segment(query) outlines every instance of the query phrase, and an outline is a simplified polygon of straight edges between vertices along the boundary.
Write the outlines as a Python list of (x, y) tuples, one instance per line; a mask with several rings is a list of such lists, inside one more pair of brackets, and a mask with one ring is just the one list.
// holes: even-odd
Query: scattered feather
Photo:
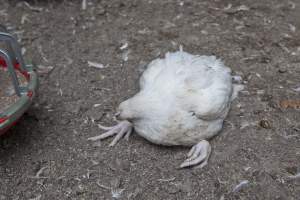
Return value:
[(38, 50), (41, 56), (45, 62), (49, 62), (44, 53), (41, 45), (39, 45), (38, 48)]
[(251, 167), (244, 167), (245, 172), (246, 171), (250, 171), (248, 170), (251, 169)]
[(111, 190), (112, 198), (118, 199), (121, 198), (121, 195), (125, 189), (116, 188), (118, 189), (113, 189)]
[(23, 16), (22, 14), (21, 20), (21, 24), (25, 24), (26, 21), (29, 22), (31, 21), (28, 19), (28, 14), (24, 14)]
[(259, 73), (255, 73), (255, 74), (258, 78), (262, 79), (261, 75)]
[(24, 55), (26, 52), (27, 51), (25, 47), (22, 47), (21, 50), (22, 55)]
[(37, 72), (40, 74), (48, 74), (55, 68), (52, 66), (48, 66), (38, 65), (37, 68)]
[(296, 31), (296, 27), (292, 24), (288, 24), (289, 28), (290, 28), (291, 32), (295, 32)]
[(141, 30), (138, 30), (138, 33), (143, 35), (146, 34), (150, 34), (151, 32), (149, 29), (145, 28)]
[(82, 5), (81, 9), (84, 10), (88, 9), (87, 8), (87, 1), (86, 0), (82, 0)]
[(121, 196), (123, 192), (126, 189), (123, 189), (119, 188), (119, 185), (120, 183), (118, 178), (117, 181), (114, 183), (111, 184), (113, 185), (109, 187), (109, 186), (104, 185), (100, 183), (100, 180), (97, 180), (96, 184), (101, 188), (105, 189), (106, 190), (110, 190), (111, 192), (112, 198), (117, 199), (121, 198)]
[(128, 47), (128, 43), (127, 42), (123, 44), (120, 48), (120, 50), (123, 50), (127, 48)]
[(43, 8), (35, 7), (30, 5), (28, 2), (24, 1), (23, 0), (23, 4), (29, 8), (30, 10), (38, 12), (42, 12), (43, 10)]
[(97, 69), (102, 69), (106, 67), (107, 66), (102, 65), (104, 64), (94, 62), (88, 61), (88, 66), (90, 67), (99, 68)]
[(59, 88), (59, 95), (62, 96), (63, 96), (63, 92), (61, 88)]
[(228, 10), (232, 8), (232, 4), (230, 3), (222, 10)]
[(47, 177), (41, 176), (43, 172), (47, 169), (49, 168), (46, 166), (41, 168), (40, 168), (35, 175), (36, 176), (31, 176), (28, 178), (39, 179), (45, 179), (49, 177)]
[(167, 29), (176, 27), (176, 24), (173, 23), (169, 21), (166, 21), (164, 27), (162, 28)]
[(172, 46), (176, 47), (178, 45), (175, 41), (171, 41)]
[(248, 11), (251, 9), (249, 7), (245, 5), (242, 5), (236, 8), (238, 9), (235, 10), (240, 11)]
[(250, 9), (248, 6), (244, 5), (239, 6), (235, 8), (232, 8), (232, 5), (229, 4), (226, 8), (222, 9), (227, 13), (230, 14), (234, 14), (240, 12), (247, 11), (251, 10)]
[(206, 35), (208, 35), (208, 32), (205, 30), (201, 30), (201, 32), (200, 30), (201, 34)]
[(111, 188), (107, 186), (100, 184), (100, 183), (99, 179), (96, 183), (99, 187), (107, 190), (110, 190)]
[(167, 179), (158, 179), (159, 182), (170, 182), (175, 180), (177, 178), (175, 177)]
[(244, 180), (242, 181), (237, 185), (236, 185), (232, 191), (233, 192), (237, 192), (244, 187), (249, 184), (249, 181), (248, 180)]
[(247, 127), (256, 125), (256, 123), (254, 122), (242, 121), (241, 124), (240, 128), (241, 130)]
[(35, 176), (36, 177), (40, 177), (41, 175), (44, 171), (44, 170), (48, 168), (46, 165), (45, 167), (43, 167), (39, 170), (38, 171)]
[(246, 27), (244, 26), (246, 25), (239, 25), (235, 27), (235, 30), (240, 30)]

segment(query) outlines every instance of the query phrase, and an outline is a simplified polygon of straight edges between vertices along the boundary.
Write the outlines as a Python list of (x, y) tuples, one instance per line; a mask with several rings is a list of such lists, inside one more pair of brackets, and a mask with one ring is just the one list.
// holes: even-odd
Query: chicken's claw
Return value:
[(199, 144), (194, 145), (188, 154), (188, 158), (180, 165), (180, 168), (195, 166), (201, 168), (205, 166), (206, 165), (211, 152), (211, 147), (208, 141), (204, 140), (203, 140), (198, 143)]
[(105, 127), (101, 125), (98, 125), (100, 129), (108, 131), (100, 135), (88, 138), (88, 140), (92, 141), (101, 140), (107, 138), (111, 136), (116, 135), (112, 142), (111, 142), (109, 146), (114, 146), (125, 134), (125, 139), (129, 140), (128, 139), (133, 129), (133, 128), (132, 124), (128, 121), (127, 120), (119, 122), (116, 126), (109, 127)]

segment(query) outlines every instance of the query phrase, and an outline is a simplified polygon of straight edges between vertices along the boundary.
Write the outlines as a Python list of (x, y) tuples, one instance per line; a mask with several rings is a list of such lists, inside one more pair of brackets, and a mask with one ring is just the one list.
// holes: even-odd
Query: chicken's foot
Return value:
[(88, 138), (88, 140), (93, 141), (100, 140), (116, 135), (112, 142), (111, 142), (109, 146), (114, 146), (125, 134), (125, 138), (127, 141), (129, 137), (133, 129), (133, 128), (132, 124), (128, 121), (125, 120), (120, 122), (116, 125), (111, 127), (107, 127), (100, 125), (99, 126), (100, 129), (108, 131), (100, 135)]
[(206, 165), (211, 152), (211, 147), (208, 141), (204, 140), (203, 140), (198, 143), (199, 144), (194, 145), (187, 155), (188, 157), (180, 166), (180, 168), (195, 166), (201, 168), (205, 166)]

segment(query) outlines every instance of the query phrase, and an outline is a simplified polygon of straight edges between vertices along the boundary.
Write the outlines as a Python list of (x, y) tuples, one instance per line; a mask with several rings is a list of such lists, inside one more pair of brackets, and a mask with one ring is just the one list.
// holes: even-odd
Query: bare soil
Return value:
[[(300, 196), (300, 111), (295, 107), (280, 108), (281, 100), (292, 100), (296, 101), (300, 99), (300, 0), (285, 1), (277, 0), (205, 0), (201, 1), (157, 0), (87, 0), (86, 9), (83, 9), (81, 0), (34, 1), (0, 0), (0, 23), (8, 27), (10, 31), (18, 36), (27, 60), (38, 64), (40, 72), (40, 84), (39, 95), (34, 104), (14, 128), (0, 139), (0, 199), (110, 199), (114, 198), (125, 199), (241, 199), (258, 200), (268, 199), (297, 200)], [(118, 104), (138, 91), (138, 79), (146, 64), (157, 57), (178, 49), (179, 45), (183, 45), (184, 50), (196, 54), (217, 55), (236, 73), (242, 76), (246, 87), (235, 102), (220, 134), (211, 140), (213, 151), (208, 165), (201, 169), (177, 169), (189, 149), (181, 147), (173, 148), (154, 145), (134, 134), (128, 142), (122, 141), (113, 148), (108, 147), (110, 140), (99, 142), (88, 142), (87, 138), (101, 133), (96, 123), (108, 125), (112, 124), (112, 117)], [(104, 64), (104, 68), (88, 67), (88, 61)], [(239, 189), (235, 188), (239, 183), (244, 183)]]

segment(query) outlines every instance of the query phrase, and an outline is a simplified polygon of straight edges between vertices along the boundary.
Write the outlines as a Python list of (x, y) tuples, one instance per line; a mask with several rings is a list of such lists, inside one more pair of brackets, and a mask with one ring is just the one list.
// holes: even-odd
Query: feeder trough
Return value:
[(12, 35), (8, 33), (4, 27), (0, 26), (0, 93), (0, 135), (4, 133), (11, 127), (15, 125), (17, 121), (24, 113), (29, 107), (35, 95), (38, 83), (37, 75), (34, 70), (34, 65), (25, 65), (22, 55), (20, 47), (16, 39)]

